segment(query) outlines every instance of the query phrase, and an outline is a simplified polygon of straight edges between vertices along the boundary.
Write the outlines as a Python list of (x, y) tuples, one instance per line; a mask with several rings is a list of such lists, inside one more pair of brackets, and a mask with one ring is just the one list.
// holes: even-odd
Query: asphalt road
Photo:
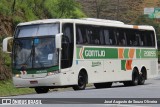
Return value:
[[(27, 95), (13, 96), (9, 98), (35, 98), (35, 99), (39, 98), (43, 98), (46, 102), (50, 103), (50, 101), (54, 100), (55, 105), (49, 104), (45, 105), (30, 105), (30, 107), (42, 107), (40, 106), (51, 107), (72, 107), (76, 106), (77, 107), (82, 107), (82, 104), (76, 104), (79, 103), (88, 103), (89, 101), (90, 99), (86, 99), (88, 102), (84, 102), (86, 101), (79, 99), (75, 99), (78, 98), (97, 98), (97, 99), (98, 100), (102, 100), (102, 103), (102, 104), (83, 104), (83, 107), (159, 107), (160, 105), (160, 104), (114, 104), (112, 105), (103, 103), (105, 101), (104, 99), (110, 98), (151, 98), (160, 98), (160, 77), (152, 79), (146, 81), (145, 84), (146, 85), (142, 85), (126, 87), (121, 83), (114, 83), (112, 87), (111, 88), (97, 89), (95, 89), (92, 85), (91, 87), (87, 87), (87, 89), (82, 91), (73, 91), (73, 89), (69, 88), (58, 91), (50, 91), (49, 93), (43, 94), (33, 94)], [(91, 103), (92, 102), (95, 103), (96, 101), (95, 101), (96, 99), (91, 99)], [(69, 100), (63, 98), (66, 98), (74, 98), (70, 100)], [(47, 98), (56, 98), (54, 99), (46, 99)], [(20, 106), (18, 105), (14, 105), (15, 107)], [(64, 99), (58, 99), (58, 98), (62, 98)], [(60, 104), (62, 103), (67, 103), (65, 104)], [(99, 99), (100, 98), (105, 98), (103, 99)], [(25, 106), (27, 106), (26, 104)], [(73, 104), (70, 104), (71, 103)]]
[[(145, 84), (146, 85), (140, 85), (136, 86), (126, 87), (122, 84), (121, 83), (117, 83), (113, 84), (112, 88), (96, 89), (93, 87), (87, 87), (87, 89), (82, 91), (74, 91), (71, 89), (66, 89), (59, 91), (52, 91), (48, 93), (44, 94), (33, 94), (27, 95), (13, 96), (10, 98), (25, 98), (23, 99), (30, 98), (43, 98), (47, 100), (51, 100), (45, 98), (57, 98), (55, 99), (53, 99), (55, 104), (54, 105), (50, 104), (44, 105), (30, 105), (30, 107), (39, 107), (43, 106), (48, 107), (52, 106), (55, 107), (74, 107), (74, 106), (78, 107), (82, 107), (82, 104), (75, 104), (77, 103), (81, 103), (81, 99), (80, 101), (74, 100), (76, 98), (97, 98), (98, 101), (100, 97), (105, 99), (110, 98), (160, 98), (160, 78), (155, 78), (157, 79), (147, 80)], [(108, 104), (103, 104), (104, 101), (106, 101), (102, 99), (102, 104), (87, 104), (83, 104), (83, 107), (143, 107), (150, 107), (154, 106), (159, 107), (160, 105), (154, 104), (116, 104), (112, 105)], [(73, 98), (72, 101), (67, 101), (64, 99), (57, 99), (58, 98)], [(14, 105), (15, 107), (20, 106), (18, 105)], [(62, 103), (69, 103), (67, 104), (60, 104)], [(72, 104), (72, 105), (70, 104), (71, 102)], [(94, 100), (96, 99), (92, 99)], [(94, 103), (94, 101), (92, 102)], [(27, 106), (26, 104), (25, 106)], [(57, 103), (59, 104), (56, 104)]]

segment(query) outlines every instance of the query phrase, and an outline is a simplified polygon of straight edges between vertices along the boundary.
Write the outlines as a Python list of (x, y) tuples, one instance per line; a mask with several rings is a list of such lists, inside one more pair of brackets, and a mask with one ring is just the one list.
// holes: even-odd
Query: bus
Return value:
[[(15, 32), (13, 37), (8, 37), (3, 40), (3, 51), (7, 53), (11, 53), (12, 59), (12, 65), (13, 83), (15, 87), (25, 87), (34, 88), (37, 93), (47, 93), (50, 89), (60, 87), (73, 87), (74, 90), (84, 90), (87, 84), (93, 84), (97, 88), (106, 88), (111, 87), (113, 82), (121, 82), (126, 86), (130, 86), (143, 85), (146, 79), (153, 78), (158, 75), (158, 66), (157, 41), (154, 28), (152, 26), (142, 25), (129, 25), (119, 21), (101, 19), (89, 18), (83, 18), (81, 19), (49, 19), (39, 20), (21, 23), (17, 25)], [(12, 51), (9, 52), (7, 48), (9, 40), (13, 40)]]

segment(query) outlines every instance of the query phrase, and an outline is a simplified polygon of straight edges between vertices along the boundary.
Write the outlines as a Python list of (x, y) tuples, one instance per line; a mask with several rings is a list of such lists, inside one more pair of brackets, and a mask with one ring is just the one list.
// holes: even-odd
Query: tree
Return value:
[(16, 0), (14, 0), (12, 6), (12, 16), (15, 10)]
[(106, 0), (95, 0), (96, 7), (95, 5), (96, 9), (96, 14), (97, 18), (99, 18), (101, 13), (101, 12), (105, 6), (106, 6), (107, 2)]
[(52, 19), (53, 17), (56, 18), (74, 18), (85, 17), (85, 14), (81, 11), (80, 6), (75, 0), (53, 0), (55, 1), (51, 0), (47, 0), (45, 3), (45, 7), (51, 15)]

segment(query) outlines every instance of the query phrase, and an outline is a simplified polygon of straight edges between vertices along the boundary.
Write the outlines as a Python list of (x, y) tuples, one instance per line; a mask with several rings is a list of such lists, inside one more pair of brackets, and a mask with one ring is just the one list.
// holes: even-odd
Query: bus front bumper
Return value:
[(63, 79), (63, 75), (59, 74), (57, 74), (55, 75), (48, 76), (41, 78), (26, 78), (28, 79), (21, 78), (13, 77), (13, 83), (15, 87), (30, 87), (45, 86), (61, 86), (65, 84), (60, 81)]

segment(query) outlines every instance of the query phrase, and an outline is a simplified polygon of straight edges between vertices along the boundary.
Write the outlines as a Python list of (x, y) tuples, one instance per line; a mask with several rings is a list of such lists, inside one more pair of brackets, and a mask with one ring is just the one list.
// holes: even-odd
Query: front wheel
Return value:
[(78, 76), (78, 85), (74, 85), (73, 88), (75, 90), (84, 90), (86, 88), (87, 80), (87, 74), (84, 72), (80, 72)]
[(45, 87), (36, 87), (35, 90), (38, 94), (45, 93), (47, 93), (49, 90), (49, 88)]

